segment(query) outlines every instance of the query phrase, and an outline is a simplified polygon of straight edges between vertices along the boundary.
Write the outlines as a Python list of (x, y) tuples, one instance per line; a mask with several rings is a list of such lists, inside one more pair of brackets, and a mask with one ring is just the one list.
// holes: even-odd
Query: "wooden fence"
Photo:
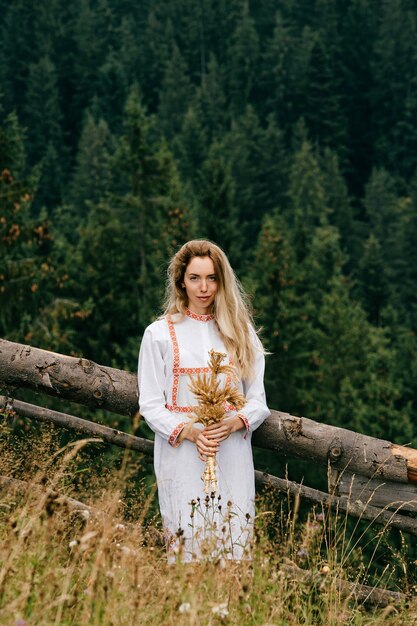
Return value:
[[(257, 485), (267, 484), (277, 489), (350, 514), (356, 517), (399, 528), (417, 535), (417, 519), (408, 514), (417, 510), (417, 450), (344, 429), (273, 410), (271, 416), (253, 435), (253, 445), (275, 452), (281, 457), (296, 457), (321, 465), (330, 476), (329, 493), (256, 471)], [(119, 414), (132, 416), (137, 413), (138, 395), (136, 374), (100, 365), (86, 359), (67, 356), (0, 339), (0, 408), (4, 416), (15, 413), (24, 417), (49, 422), (83, 433), (96, 436), (109, 443), (148, 454), (153, 454), (153, 443), (148, 440), (84, 419), (17, 400), (18, 389), (29, 389), (90, 407), (91, 409), (100, 408)], [(3, 484), (7, 484), (7, 477), (3, 477)]]

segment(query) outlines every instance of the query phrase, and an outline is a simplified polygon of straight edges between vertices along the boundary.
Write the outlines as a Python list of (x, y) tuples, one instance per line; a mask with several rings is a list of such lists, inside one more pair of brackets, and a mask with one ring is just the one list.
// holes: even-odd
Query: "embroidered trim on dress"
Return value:
[(178, 441), (178, 437), (185, 425), (185, 423), (183, 422), (177, 425), (173, 431), (172, 431), (168, 441), (171, 446), (176, 447), (181, 443)]
[(197, 321), (206, 322), (210, 321), (214, 319), (214, 314), (197, 314), (188, 309), (186, 309), (185, 314), (192, 319), (196, 320)]
[(244, 423), (246, 427), (246, 431), (244, 437), (246, 440), (247, 434), (248, 434), (250, 430), (250, 426), (247, 417), (240, 413), (238, 413), (237, 412), (236, 417), (239, 417)]
[[(172, 405), (166, 404), (165, 407), (172, 412), (187, 413), (193, 412), (195, 407), (191, 406), (177, 406), (177, 397), (179, 385), (179, 379), (180, 375), (207, 373), (211, 370), (207, 367), (191, 368), (180, 368), (180, 355), (178, 342), (173, 322), (168, 316), (166, 318), (173, 349), (173, 372), (172, 395)], [(186, 314), (190, 314), (190, 317), (197, 316), (195, 317), (204, 318), (200, 321), (209, 321), (208, 318), (213, 319), (214, 315), (208, 315), (198, 316), (187, 309)], [(225, 411), (234, 411), (235, 409), (232, 405), (225, 403), (224, 407)], [(230, 384), (231, 380), (229, 374), (226, 378), (226, 385)], [(229, 358), (229, 364), (232, 364), (232, 360)]]

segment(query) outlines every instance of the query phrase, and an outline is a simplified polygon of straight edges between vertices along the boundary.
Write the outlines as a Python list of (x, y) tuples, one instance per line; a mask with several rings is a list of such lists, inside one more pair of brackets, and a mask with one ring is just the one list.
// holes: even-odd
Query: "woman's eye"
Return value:
[(212, 282), (216, 282), (217, 279), (216, 276), (212, 276), (208, 278), (210, 279), (209, 280)]

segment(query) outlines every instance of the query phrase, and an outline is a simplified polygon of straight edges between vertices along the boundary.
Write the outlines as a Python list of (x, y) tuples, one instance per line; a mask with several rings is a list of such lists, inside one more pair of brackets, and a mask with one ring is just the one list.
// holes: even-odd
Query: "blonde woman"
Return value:
[[(195, 240), (184, 244), (171, 260), (168, 271), (167, 299), (164, 315), (145, 330), (140, 350), (138, 371), (140, 411), (155, 434), (154, 464), (157, 481), (160, 510), (166, 536), (169, 561), (179, 558), (184, 561), (206, 558), (242, 559), (248, 555), (253, 529), (255, 486), (250, 434), (269, 416), (263, 385), (264, 365), (264, 351), (254, 329), (245, 296), (224, 252), (214, 242)], [(229, 410), (224, 421), (204, 428), (192, 421), (192, 411), (197, 402), (189, 389), (190, 375), (207, 371), (207, 363), (211, 349), (226, 353), (239, 374), (238, 388), (245, 395), (246, 403), (240, 412)], [(207, 497), (201, 477), (206, 459), (216, 454), (218, 482), (218, 492)]]

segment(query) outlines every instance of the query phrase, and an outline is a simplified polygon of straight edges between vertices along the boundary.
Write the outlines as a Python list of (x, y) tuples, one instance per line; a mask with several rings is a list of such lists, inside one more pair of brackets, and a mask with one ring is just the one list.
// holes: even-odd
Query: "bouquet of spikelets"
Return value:
[[(210, 349), (209, 354), (210, 358), (208, 364), (210, 372), (191, 377), (190, 388), (198, 402), (197, 406), (193, 407), (194, 421), (202, 423), (205, 427), (223, 420), (226, 415), (226, 405), (231, 406), (238, 411), (244, 406), (246, 401), (244, 397), (232, 383), (237, 381), (236, 369), (230, 365), (221, 365), (227, 355)], [(204, 472), (202, 477), (205, 493), (215, 493), (217, 489), (216, 460), (214, 456), (207, 459)], [(226, 374), (226, 382), (222, 387), (222, 382), (219, 378), (220, 374)]]

